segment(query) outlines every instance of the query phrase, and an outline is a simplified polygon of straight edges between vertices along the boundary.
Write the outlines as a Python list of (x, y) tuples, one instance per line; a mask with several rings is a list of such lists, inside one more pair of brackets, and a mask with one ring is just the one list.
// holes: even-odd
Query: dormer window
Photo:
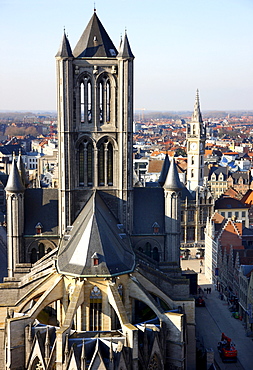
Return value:
[(158, 223), (156, 222), (152, 225), (153, 229), (153, 233), (155, 234), (159, 233), (160, 227)]
[(36, 234), (41, 234), (42, 233), (42, 229), (43, 227), (41, 223), (39, 223), (41, 222), (37, 223), (36, 227), (35, 225)]
[(92, 255), (91, 259), (93, 260), (93, 266), (98, 266), (99, 264), (99, 257), (97, 253), (96, 252)]

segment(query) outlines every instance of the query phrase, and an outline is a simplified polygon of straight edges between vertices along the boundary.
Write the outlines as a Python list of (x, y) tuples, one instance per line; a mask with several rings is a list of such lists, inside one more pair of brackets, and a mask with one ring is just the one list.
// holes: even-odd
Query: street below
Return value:
[[(218, 292), (213, 285), (209, 284), (204, 274), (205, 270), (205, 265), (203, 260), (203, 266), (200, 265), (200, 260), (197, 259), (181, 260), (181, 266), (183, 270), (191, 269), (198, 273), (198, 283), (205, 301), (205, 307), (196, 307), (196, 337), (198, 347), (214, 350), (215, 363), (218, 369), (228, 369), (232, 370), (236, 369), (253, 370), (253, 342), (252, 338), (246, 336), (246, 332), (242, 322), (238, 319), (234, 318), (229, 310), (226, 300), (221, 300)], [(235, 345), (238, 352), (238, 359), (236, 363), (223, 363), (219, 355), (217, 347), (218, 342), (220, 341), (222, 332), (233, 340), (232, 341)], [(211, 293), (207, 294), (206, 288), (211, 288)]]

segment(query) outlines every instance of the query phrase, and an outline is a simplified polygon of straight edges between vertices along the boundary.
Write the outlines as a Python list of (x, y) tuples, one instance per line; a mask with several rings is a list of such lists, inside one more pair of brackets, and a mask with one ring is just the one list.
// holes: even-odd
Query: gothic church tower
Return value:
[(97, 189), (117, 200), (117, 204), (114, 208), (116, 215), (128, 229), (131, 222), (128, 218), (129, 196), (132, 185), (132, 157), (128, 154), (132, 149), (133, 93), (133, 56), (126, 33), (121, 43), (119, 53), (99, 20), (95, 11), (91, 19), (76, 46), (72, 52), (67, 36), (64, 31), (62, 43), (56, 56), (57, 66), (59, 156), (59, 218), (60, 236), (64, 233), (67, 226), (72, 224), (81, 209), (89, 196), (90, 192)]
[(187, 187), (190, 191), (194, 191), (198, 186), (203, 186), (204, 172), (204, 156), (205, 150), (206, 130), (203, 122), (201, 113), (200, 109), (199, 96), (198, 90), (197, 90), (194, 108), (194, 110), (191, 121), (187, 126), (187, 131), (186, 135), (187, 141)]

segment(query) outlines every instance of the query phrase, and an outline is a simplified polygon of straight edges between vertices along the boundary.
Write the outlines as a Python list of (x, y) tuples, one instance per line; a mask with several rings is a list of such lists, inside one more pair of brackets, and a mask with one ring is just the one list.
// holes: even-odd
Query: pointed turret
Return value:
[(117, 57), (117, 50), (114, 45), (99, 19), (95, 11), (86, 28), (83, 33), (76, 46), (73, 52), (74, 58), (95, 57)]
[(176, 262), (180, 267), (180, 226), (181, 204), (181, 193), (182, 185), (179, 179), (178, 173), (175, 161), (173, 157), (171, 162), (164, 186), (165, 204), (165, 222), (166, 244), (166, 260), (169, 262)]
[(202, 123), (203, 121), (202, 122), (202, 117), (200, 109), (199, 94), (199, 92), (197, 88), (195, 101), (193, 114), (192, 116), (192, 120), (193, 122), (197, 122)]
[(11, 168), (7, 183), (5, 190), (6, 191), (14, 193), (24, 192), (25, 188), (23, 184), (17, 167), (16, 162), (14, 156), (13, 159)]
[(170, 162), (168, 154), (166, 154), (163, 165), (162, 170), (159, 177), (158, 182), (159, 183), (162, 188), (164, 184), (167, 177), (168, 171), (170, 166)]
[(176, 165), (174, 158), (173, 158), (170, 165), (166, 179), (163, 187), (168, 190), (179, 191), (182, 187), (182, 185), (180, 181)]
[(66, 58), (70, 57), (74, 57), (73, 56), (70, 44), (68, 39), (65, 33), (65, 29), (64, 32), (61, 44), (58, 51), (56, 55), (56, 57)]
[(134, 56), (131, 50), (131, 49), (126, 32), (124, 38), (122, 41), (120, 45), (120, 50), (118, 56), (118, 57), (123, 58), (134, 58)]

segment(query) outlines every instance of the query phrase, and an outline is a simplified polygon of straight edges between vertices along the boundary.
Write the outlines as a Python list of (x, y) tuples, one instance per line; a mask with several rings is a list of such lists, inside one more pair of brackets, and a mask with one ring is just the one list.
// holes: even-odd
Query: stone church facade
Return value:
[(195, 301), (189, 297), (189, 282), (181, 275), (180, 260), (180, 223), (182, 188), (173, 159), (163, 173), (164, 181), (160, 188), (142, 188), (134, 181), (132, 155), (133, 93), (133, 68), (134, 58), (126, 33), (117, 50), (95, 12), (73, 51), (65, 33), (56, 57), (57, 71), (59, 166), (59, 189), (31, 189), (26, 187), (25, 173), (21, 158), (14, 159), (6, 187), (7, 207), (7, 227), (8, 275), (0, 285), (0, 352), (0, 369), (67, 369), (195, 369)]

